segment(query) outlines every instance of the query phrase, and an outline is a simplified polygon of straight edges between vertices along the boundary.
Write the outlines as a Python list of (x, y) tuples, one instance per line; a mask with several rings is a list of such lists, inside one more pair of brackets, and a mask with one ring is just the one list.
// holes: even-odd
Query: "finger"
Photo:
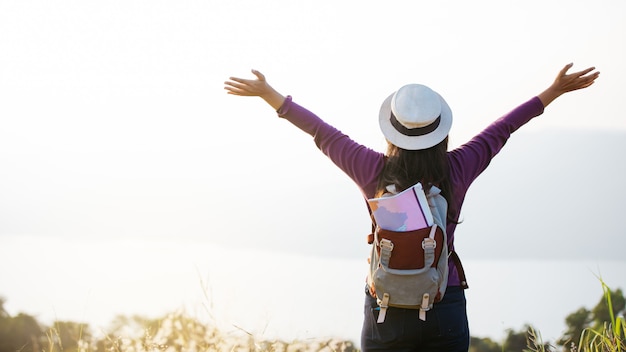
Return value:
[(565, 76), (567, 72), (573, 65), (573, 63), (568, 63), (570, 64), (565, 65), (560, 71), (558, 75), (560, 77)]
[(249, 96), (251, 95), (248, 91), (231, 87), (224, 87), (224, 88), (227, 92), (227, 94), (235, 95), (240, 96)]
[(233, 92), (237, 92), (241, 91), (241, 90), (235, 87), (231, 86), (227, 86), (229, 85), (226, 86), (223, 88), (229, 92), (229, 93)]
[(226, 87), (225, 88), (231, 91), (235, 91), (241, 94), (249, 93), (250, 92), (249, 85), (245, 84), (241, 84), (236, 82), (224, 82), (226, 83)]
[(578, 77), (575, 82), (577, 82), (575, 84), (580, 87), (586, 88), (590, 85), (598, 78), (599, 74), (598, 72), (597, 72), (590, 75)]
[(226, 84), (224, 85), (234, 88), (239, 89), (243, 89), (246, 85), (242, 83), (227, 81), (223, 83)]
[(265, 76), (260, 72), (258, 70), (252, 69), (251, 72), (256, 76), (258, 80), (263, 81), (265, 81)]
[(568, 91), (581, 89), (586, 88), (592, 85), (598, 77), (599, 76), (599, 72), (595, 72), (594, 74), (588, 76), (582, 77), (579, 78), (572, 82), (571, 86), (567, 89)]
[(586, 85), (584, 86), (586, 87), (594, 83), (595, 81), (599, 76), (599, 72), (597, 72), (592, 75), (584, 77), (585, 81), (584, 81)]
[(225, 91), (226, 89), (227, 94), (236, 95), (240, 95), (239, 93), (230, 87), (224, 87)]
[(229, 77), (230, 80), (236, 82), (242, 83), (243, 84), (247, 84), (253, 80), (251, 80), (235, 77)]
[(590, 72), (596, 69), (594, 68), (596, 67), (591, 67), (586, 69), (572, 74), (578, 77), (580, 77), (584, 76)]

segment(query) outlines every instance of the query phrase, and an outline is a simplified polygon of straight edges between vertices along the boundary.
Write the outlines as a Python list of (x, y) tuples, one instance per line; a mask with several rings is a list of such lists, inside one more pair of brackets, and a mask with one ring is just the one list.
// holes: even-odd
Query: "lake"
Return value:
[[(12, 315), (22, 312), (33, 315), (42, 323), (49, 324), (55, 319), (88, 322), (93, 328), (105, 330), (115, 316), (137, 314), (155, 318), (181, 309), (202, 321), (213, 322), (225, 331), (244, 330), (261, 338), (302, 339), (334, 336), (359, 342), (364, 284), (367, 267), (366, 252), (361, 260), (309, 256), (300, 254), (251, 249), (235, 249), (210, 243), (156, 239), (78, 239), (3, 235), (0, 239), (0, 295), (6, 298), (5, 308)], [(526, 323), (532, 324), (546, 340), (556, 340), (565, 328), (564, 317), (582, 307), (593, 308), (602, 296), (602, 287), (596, 275), (600, 274), (610, 288), (626, 288), (626, 261), (544, 261), (518, 260), (514, 261), (464, 260), (470, 288), (467, 292), (471, 336), (486, 337), (501, 341), (510, 327), (517, 331)]]

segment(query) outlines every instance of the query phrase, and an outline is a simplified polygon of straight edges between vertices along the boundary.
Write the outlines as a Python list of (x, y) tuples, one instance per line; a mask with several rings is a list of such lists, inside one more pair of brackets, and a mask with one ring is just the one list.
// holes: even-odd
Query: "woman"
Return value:
[[(450, 251), (454, 250), (454, 235), (465, 194), (471, 184), (501, 149), (512, 133), (533, 118), (543, 113), (545, 107), (564, 93), (588, 87), (600, 76), (594, 67), (568, 74), (573, 64), (568, 64), (560, 71), (552, 84), (545, 90), (497, 120), (465, 144), (451, 151), (447, 150), (448, 135), (452, 121), (452, 113), (444, 99), (437, 93), (424, 85), (410, 84), (402, 87), (385, 99), (380, 110), (379, 119), (381, 130), (388, 142), (387, 154), (379, 153), (357, 143), (304, 108), (293, 102), (291, 96), (285, 97), (268, 84), (263, 74), (252, 69), (256, 79), (231, 78), (224, 85), (229, 95), (261, 97), (282, 117), (313, 137), (318, 148), (325, 154), (357, 184), (366, 198), (380, 197), (389, 185), (395, 185), (398, 192), (420, 182), (424, 185), (438, 187), (448, 204), (446, 229)], [(469, 347), (469, 332), (464, 291), (455, 264), (450, 262), (447, 288), (443, 298), (429, 313), (429, 319), (421, 321), (415, 309), (389, 308), (383, 324), (376, 324), (377, 302), (367, 288), (361, 342), (362, 351), (467, 351)]]

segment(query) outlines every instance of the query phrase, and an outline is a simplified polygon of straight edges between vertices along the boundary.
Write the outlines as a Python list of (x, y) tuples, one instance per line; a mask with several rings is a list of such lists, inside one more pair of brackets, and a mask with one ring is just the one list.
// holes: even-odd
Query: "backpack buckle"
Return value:
[(435, 240), (431, 238), (425, 238), (422, 242), (422, 247), (424, 250), (429, 249), (435, 249), (437, 245)]
[(388, 239), (381, 239), (379, 243), (379, 247), (380, 245), (381, 249), (385, 249), (391, 251), (393, 250), (394, 246), (393, 242)]
[(391, 240), (383, 238), (379, 241), (380, 251), (380, 264), (384, 266), (384, 267), (388, 267), (390, 259), (394, 246), (393, 242)]

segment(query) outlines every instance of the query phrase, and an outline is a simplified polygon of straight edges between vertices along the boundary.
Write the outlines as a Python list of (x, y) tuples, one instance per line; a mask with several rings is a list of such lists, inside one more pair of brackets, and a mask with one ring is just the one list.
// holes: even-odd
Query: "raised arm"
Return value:
[(595, 69), (595, 67), (591, 67), (581, 71), (569, 74), (566, 72), (573, 66), (572, 62), (563, 68), (558, 74), (552, 85), (540, 94), (538, 96), (545, 108), (553, 101), (560, 96), (565, 93), (580, 89), (586, 88), (593, 84), (599, 75), (598, 71), (592, 73)]
[(285, 99), (285, 97), (268, 84), (263, 73), (253, 69), (252, 72), (258, 79), (245, 79), (234, 77), (230, 77), (229, 80), (224, 83), (228, 94), (240, 96), (256, 96), (260, 97), (268, 103), (274, 110), (278, 110), (282, 105)]

